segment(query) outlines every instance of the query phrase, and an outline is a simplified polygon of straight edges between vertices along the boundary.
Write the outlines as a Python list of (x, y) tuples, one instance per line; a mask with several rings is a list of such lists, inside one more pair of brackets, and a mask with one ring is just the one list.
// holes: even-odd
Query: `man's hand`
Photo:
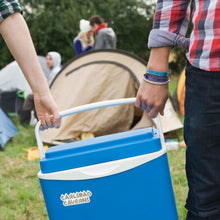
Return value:
[(161, 85), (157, 85), (149, 83), (143, 80), (142, 79), (137, 95), (137, 97), (135, 105), (136, 107), (140, 108), (148, 113), (149, 117), (154, 118), (156, 117), (159, 112), (162, 115), (164, 115), (164, 110), (165, 104), (168, 98), (168, 92), (169, 88), (168, 84)]

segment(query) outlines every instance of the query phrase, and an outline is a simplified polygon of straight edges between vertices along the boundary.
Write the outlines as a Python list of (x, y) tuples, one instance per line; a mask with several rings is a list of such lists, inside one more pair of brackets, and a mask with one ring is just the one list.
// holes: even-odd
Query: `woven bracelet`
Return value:
[(148, 69), (146, 71), (147, 74), (157, 76), (163, 77), (167, 77), (169, 73), (169, 69), (168, 72), (161, 72)]
[(145, 81), (150, 83), (159, 85), (168, 84), (170, 80), (168, 76), (164, 77), (159, 77), (151, 75), (150, 75), (146, 73), (143, 78)]

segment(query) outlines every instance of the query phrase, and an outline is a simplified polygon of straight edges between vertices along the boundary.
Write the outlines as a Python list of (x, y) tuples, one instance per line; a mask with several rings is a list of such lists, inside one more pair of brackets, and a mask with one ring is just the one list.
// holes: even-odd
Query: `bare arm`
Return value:
[[(41, 120), (42, 128), (53, 127), (53, 126), (58, 127), (60, 126), (60, 119), (57, 107), (51, 95), (46, 79), (39, 63), (35, 49), (26, 23), (22, 15), (18, 11), (8, 17), (2, 22), (0, 24), (0, 31), (9, 49), (21, 68), (34, 94), (35, 106), (39, 120)], [(54, 117), (50, 117), (51, 114)]]
[[(136, 107), (138, 107), (148, 112), (148, 115), (152, 118), (156, 117), (156, 116), (159, 112), (162, 116), (164, 114), (164, 110), (165, 104), (168, 98), (168, 84), (162, 85), (155, 85), (142, 80), (138, 91), (136, 103)], [(158, 48), (152, 48), (147, 68), (157, 71), (162, 72), (167, 72), (168, 70), (168, 60), (171, 47), (160, 47)]]
[[(160, 0), (156, 6), (155, 14), (154, 15), (153, 28), (148, 38), (148, 48), (151, 48), (151, 52), (150, 57), (148, 63), (148, 69), (160, 72), (168, 72), (168, 59), (171, 48), (172, 47), (177, 45), (186, 49), (188, 48), (189, 44), (189, 39), (182, 37), (185, 36), (190, 17), (190, 8), (191, 0), (184, 0), (180, 1), (170, 0), (168, 5), (165, 0)], [(156, 85), (148, 83), (142, 80), (137, 96), (136, 106), (139, 107), (148, 112), (150, 117), (155, 117), (159, 113), (163, 115), (164, 111), (165, 104), (168, 97), (168, 84), (162, 85)]]

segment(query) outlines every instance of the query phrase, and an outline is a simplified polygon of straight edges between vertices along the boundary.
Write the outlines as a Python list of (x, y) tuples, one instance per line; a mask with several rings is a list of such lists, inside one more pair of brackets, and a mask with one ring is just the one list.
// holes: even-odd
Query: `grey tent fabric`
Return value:
[[(17, 94), (22, 92), (23, 96), (23, 98), (27, 97), (28, 95), (32, 93), (32, 91), (21, 70), (16, 61), (13, 61), (2, 69), (0, 71), (0, 105), (4, 111), (12, 116), (13, 116), (17, 115), (18, 111), (17, 110), (16, 101), (18, 101), (18, 97)], [(46, 58), (42, 56), (38, 56), (38, 59), (46, 77), (47, 79), (49, 76), (49, 70), (46, 64)]]
[[(32, 93), (31, 89), (28, 84), (21, 70), (16, 61), (13, 61), (2, 69), (0, 71), (0, 92), (5, 91), (10, 91), (17, 90), (24, 91), (26, 96), (31, 93)], [(46, 77), (48, 77), (49, 71), (46, 65), (46, 58), (42, 56), (38, 56), (38, 59)]]

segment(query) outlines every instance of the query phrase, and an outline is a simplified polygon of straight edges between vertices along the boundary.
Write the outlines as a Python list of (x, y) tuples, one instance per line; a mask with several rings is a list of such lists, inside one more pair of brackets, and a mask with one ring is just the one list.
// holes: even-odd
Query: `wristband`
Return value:
[(160, 72), (148, 69), (146, 71), (147, 74), (157, 76), (163, 77), (167, 77), (169, 73), (169, 69), (168, 72)]
[(154, 84), (160, 85), (164, 84), (168, 84), (170, 80), (168, 76), (164, 77), (159, 77), (152, 75), (150, 75), (146, 73), (145, 75), (144, 73), (144, 80), (147, 82)]

